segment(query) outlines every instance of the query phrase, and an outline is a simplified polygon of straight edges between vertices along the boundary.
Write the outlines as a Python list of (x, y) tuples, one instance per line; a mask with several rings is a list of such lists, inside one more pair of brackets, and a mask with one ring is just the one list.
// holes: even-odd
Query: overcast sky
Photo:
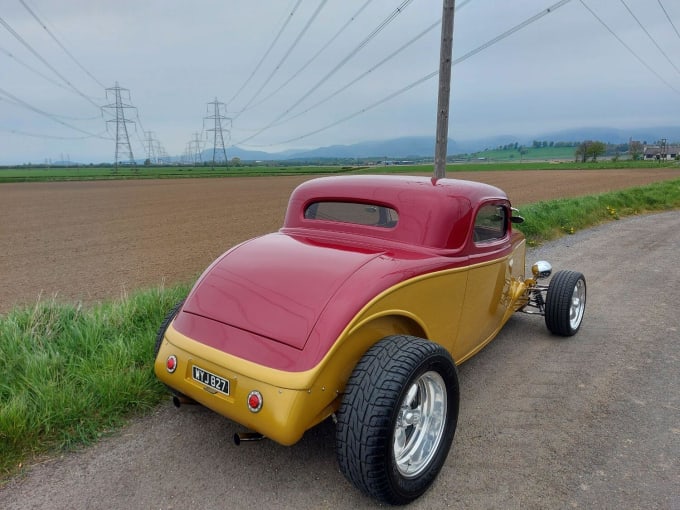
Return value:
[[(102, 111), (98, 107), (115, 103), (115, 83), (124, 88), (122, 102), (136, 109), (125, 109), (133, 152), (139, 162), (146, 157), (142, 142), (150, 130), (169, 155), (181, 155), (196, 136), (210, 147), (214, 112), (210, 102), (221, 102), (219, 114), (234, 119), (223, 123), (226, 143), (269, 152), (415, 135), (435, 136), (438, 76), (419, 81), (439, 69), (441, 0), (123, 0), (2, 0), (0, 11), (0, 164), (39, 163), (67, 158), (80, 162), (112, 161), (115, 149), (115, 108)], [(531, 136), (569, 128), (589, 126), (624, 128), (678, 125), (680, 110), (680, 1), (674, 0), (526, 0), (457, 0), (454, 35), (454, 59), (461, 57), (553, 6), (549, 13), (453, 67), (449, 136), (460, 141), (497, 135)], [(70, 57), (49, 34), (53, 34), (75, 59)]]

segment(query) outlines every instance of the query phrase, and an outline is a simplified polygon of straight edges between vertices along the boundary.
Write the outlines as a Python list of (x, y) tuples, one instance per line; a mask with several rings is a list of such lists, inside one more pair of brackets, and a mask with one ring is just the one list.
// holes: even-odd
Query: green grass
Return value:
[(23, 168), (0, 168), (0, 183), (19, 182), (39, 182), (62, 181), (145, 179), (184, 178), (239, 177), (290, 175), (309, 175), (346, 173), (354, 167), (330, 166), (301, 166), (271, 167), (267, 166), (217, 167), (213, 170), (209, 166), (187, 167), (170, 166), (148, 167), (120, 167), (116, 170), (112, 167), (85, 167)]
[(179, 286), (171, 289), (161, 288), (140, 292), (126, 299), (86, 309), (53, 301), (40, 302), (31, 308), (14, 310), (0, 319), (0, 355), (3, 365), (0, 375), (0, 474), (12, 473), (31, 456), (90, 443), (113, 428), (120, 426), (128, 416), (153, 408), (165, 393), (153, 376), (151, 364), (155, 333), (162, 319), (174, 303), (186, 295), (188, 288)]
[[(3, 363), (0, 378), (0, 479), (18, 472), (21, 465), (38, 456), (90, 443), (125, 423), (126, 419), (154, 408), (167, 393), (155, 378), (152, 369), (154, 340), (157, 328), (168, 310), (188, 292), (186, 284), (173, 287), (140, 291), (127, 298), (87, 308), (50, 301), (41, 302), (30, 308), (16, 309), (0, 317), (0, 359)], [(520, 227), (531, 245), (624, 216), (662, 210), (680, 208), (680, 179), (600, 195), (536, 203), (523, 207), (521, 213), (527, 220)]]
[(521, 154), (517, 149), (492, 149), (470, 154), (463, 156), (471, 159), (484, 158), (497, 161), (514, 161), (518, 162), (522, 161), (541, 160), (574, 160), (575, 147), (542, 147), (538, 148), (530, 147), (525, 147), (526, 154)]
[(447, 172), (454, 173), (460, 171), (507, 171), (530, 170), (554, 170), (558, 171), (563, 170), (610, 170), (630, 168), (676, 168), (680, 167), (680, 163), (673, 161), (666, 161), (659, 163), (652, 161), (643, 161), (621, 160), (617, 161), (605, 160), (599, 160), (595, 162), (585, 162), (585, 163), (570, 161), (551, 162), (543, 161), (530, 161), (516, 162), (487, 160), (471, 163), (460, 163), (447, 166)]
[[(210, 178), (296, 175), (327, 175), (351, 173), (433, 173), (433, 163), (407, 165), (330, 165), (324, 166), (314, 165), (218, 167), (213, 170), (208, 166), (187, 167), (169, 166), (140, 167), (136, 168), (120, 167), (116, 170), (111, 167), (64, 167), (44, 168), (40, 167), (12, 168), (0, 168), (0, 183), (97, 180), (148, 179), (181, 178)], [(453, 174), (457, 172), (486, 171), (542, 170), (647, 168), (678, 167), (680, 163), (674, 161), (662, 162), (621, 160), (617, 161), (603, 160), (595, 162), (578, 163), (571, 161), (552, 162), (508, 159), (506, 154), (504, 158), (495, 159), (489, 155), (483, 162), (473, 157), (470, 161), (447, 164), (447, 172)], [(530, 149), (537, 152), (545, 149)], [(545, 159), (535, 155), (535, 159)], [(495, 154), (491, 151), (483, 154)]]
[(608, 221), (617, 220), (621, 217), (657, 211), (680, 208), (680, 180), (673, 180), (619, 191), (570, 199), (551, 200), (528, 205), (521, 208), (521, 214), (526, 221), (516, 227), (526, 235), (529, 246), (533, 245), (584, 229)]

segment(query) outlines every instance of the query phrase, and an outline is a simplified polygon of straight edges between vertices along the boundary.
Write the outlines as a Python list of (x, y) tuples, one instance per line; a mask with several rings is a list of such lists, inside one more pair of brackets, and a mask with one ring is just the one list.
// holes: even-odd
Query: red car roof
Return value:
[[(337, 176), (314, 179), (300, 185), (291, 195), (282, 231), (289, 229), (308, 229), (353, 232), (365, 236), (369, 231), (371, 236), (436, 249), (460, 249), (465, 242), (477, 204), (490, 199), (507, 200), (507, 195), (501, 189), (482, 183), (453, 179), (434, 179), (423, 177), (384, 175), (359, 175), (355, 176)], [(307, 207), (316, 201), (347, 201), (388, 206), (398, 212), (399, 220), (395, 229), (369, 228), (361, 225), (306, 219), (304, 214)]]

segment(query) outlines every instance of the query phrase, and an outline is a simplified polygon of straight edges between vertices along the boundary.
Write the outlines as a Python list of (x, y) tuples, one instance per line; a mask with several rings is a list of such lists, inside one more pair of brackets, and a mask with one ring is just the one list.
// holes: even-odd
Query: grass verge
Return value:
[[(36, 456), (90, 443), (124, 423), (127, 418), (154, 408), (166, 394), (164, 387), (155, 379), (152, 368), (154, 339), (158, 326), (169, 309), (189, 292), (186, 285), (141, 291), (125, 299), (85, 309), (52, 301), (40, 302), (31, 308), (17, 309), (0, 318), (0, 359), (4, 363), (0, 375), (0, 479), (16, 474), (27, 461)], [(599, 195), (537, 203), (521, 208), (527, 222), (519, 226), (531, 245), (620, 217), (654, 211), (680, 208), (680, 179)]]
[(74, 446), (90, 443), (123, 423), (127, 417), (153, 408), (166, 395), (152, 374), (154, 337), (161, 320), (174, 303), (186, 295), (188, 288), (179, 286), (172, 288), (161, 288), (139, 292), (127, 298), (86, 309), (53, 301), (40, 302), (32, 308), (15, 310), (0, 318), (0, 355), (3, 365), (0, 375), (0, 475), (5, 476), (16, 472), (28, 458), (55, 450), (66, 450)]
[(568, 234), (572, 234), (579, 230), (626, 216), (680, 208), (680, 180), (673, 180), (618, 191), (569, 199), (561, 199), (535, 203), (522, 207), (520, 213), (526, 221), (516, 227), (525, 234), (529, 247)]

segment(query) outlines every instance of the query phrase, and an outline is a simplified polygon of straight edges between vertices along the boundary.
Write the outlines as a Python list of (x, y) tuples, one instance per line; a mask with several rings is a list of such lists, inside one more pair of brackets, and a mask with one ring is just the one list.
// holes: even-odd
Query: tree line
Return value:
[(642, 159), (644, 148), (647, 142), (632, 141), (628, 143), (613, 144), (595, 140), (573, 141), (559, 141), (533, 140), (531, 145), (524, 145), (517, 142), (497, 146), (497, 150), (510, 151), (508, 150), (516, 151), (523, 155), (528, 153), (529, 149), (556, 148), (573, 147), (575, 160), (583, 162), (589, 161), (597, 161), (597, 157), (607, 156), (616, 159), (621, 155), (626, 153), (630, 155), (631, 159), (636, 160)]

